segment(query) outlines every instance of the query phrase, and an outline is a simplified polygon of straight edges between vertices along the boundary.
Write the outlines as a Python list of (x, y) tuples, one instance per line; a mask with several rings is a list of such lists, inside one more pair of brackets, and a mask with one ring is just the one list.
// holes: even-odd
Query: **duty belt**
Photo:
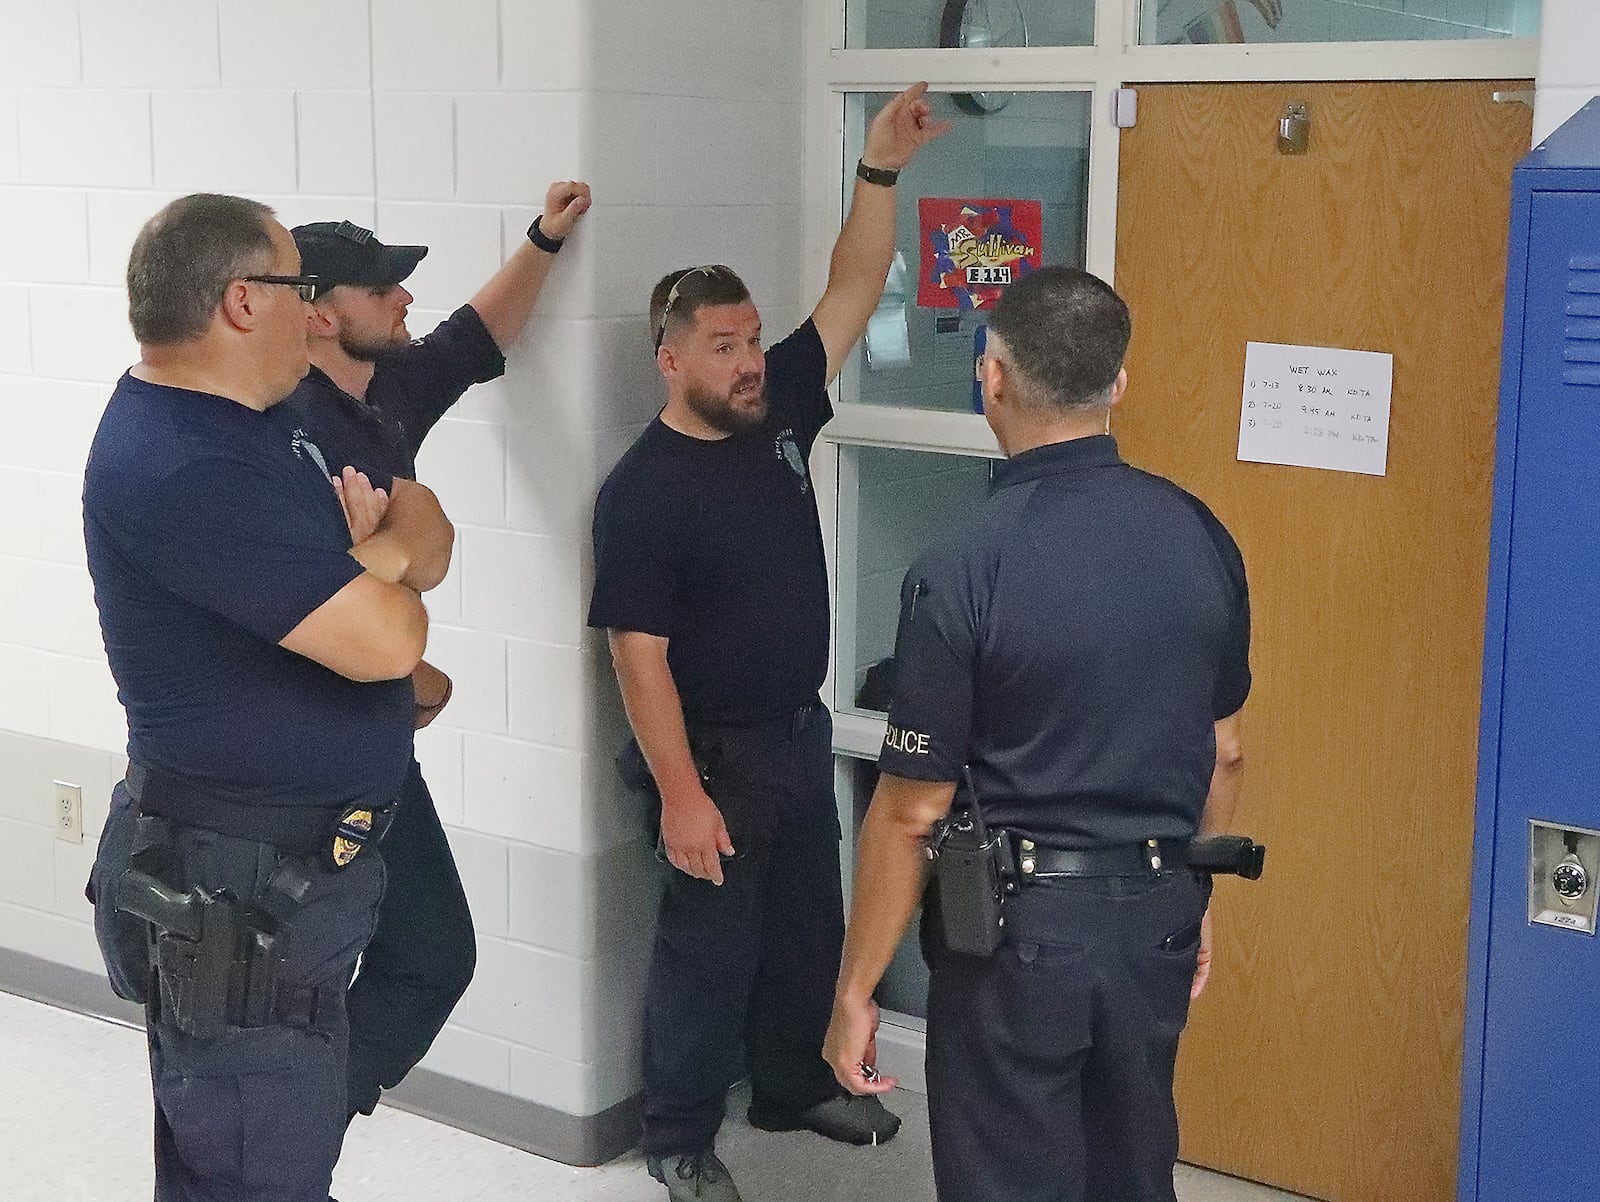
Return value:
[(1225, 835), (1201, 839), (1150, 839), (1137, 843), (1087, 849), (1066, 849), (1046, 846), (1026, 838), (1016, 837), (1016, 871), (1022, 882), (1064, 877), (1133, 877), (1187, 870), (1208, 874), (1231, 874), (1254, 880), (1261, 876), (1266, 848), (1245, 836)]
[(1088, 849), (1068, 849), (1045, 846), (1021, 837), (1017, 842), (1017, 870), (1023, 880), (1059, 877), (1129, 877), (1176, 871), (1186, 867), (1188, 839), (1150, 839), (1140, 843), (1115, 845)]
[(355, 860), (364, 847), (378, 843), (387, 829), (394, 807), (356, 805), (340, 807), (275, 804), (246, 804), (219, 799), (202, 788), (170, 774), (131, 762), (124, 779), (130, 795), (141, 813), (165, 818), (182, 826), (197, 827), (235, 838), (270, 844), (286, 852), (318, 858), (337, 869)]

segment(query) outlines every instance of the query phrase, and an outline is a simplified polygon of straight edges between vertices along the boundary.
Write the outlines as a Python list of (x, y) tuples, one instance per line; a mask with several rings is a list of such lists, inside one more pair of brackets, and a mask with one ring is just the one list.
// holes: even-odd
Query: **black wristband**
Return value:
[(857, 177), (864, 181), (878, 186), (893, 187), (897, 182), (899, 171), (887, 169), (869, 167), (863, 160), (858, 160), (856, 171)]
[(527, 231), (527, 236), (534, 246), (540, 250), (553, 255), (559, 252), (564, 244), (564, 239), (554, 238), (544, 233), (541, 227), (542, 215), (535, 218)]

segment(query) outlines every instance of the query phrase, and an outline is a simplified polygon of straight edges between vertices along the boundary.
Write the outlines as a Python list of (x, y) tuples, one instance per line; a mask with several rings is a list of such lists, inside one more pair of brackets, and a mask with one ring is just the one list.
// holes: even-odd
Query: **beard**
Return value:
[(339, 342), (342, 350), (353, 359), (365, 362), (372, 362), (409, 344), (411, 338), (403, 326), (386, 340), (377, 340), (357, 336), (340, 331)]
[(767, 417), (769, 406), (767, 394), (761, 376), (750, 375), (737, 378), (727, 393), (721, 394), (691, 387), (684, 395), (685, 404), (704, 422), (725, 434), (734, 434), (757, 428)]

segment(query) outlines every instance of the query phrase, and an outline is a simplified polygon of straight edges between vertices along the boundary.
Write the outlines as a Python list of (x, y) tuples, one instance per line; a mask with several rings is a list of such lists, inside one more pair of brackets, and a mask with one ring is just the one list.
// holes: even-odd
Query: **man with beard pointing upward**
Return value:
[(763, 355), (760, 317), (742, 280), (719, 264), (671, 272), (652, 291), (650, 319), (657, 364), (667, 384), (668, 404), (616, 466), (599, 493), (594, 520), (595, 583), (588, 624), (606, 630), (634, 738), (619, 761), (625, 778), (659, 803), (659, 854), (671, 863), (647, 988), (644, 1039), (644, 1144), (649, 1170), (674, 1199), (737, 1202), (739, 1194), (712, 1149), (729, 1087), (747, 1063), (752, 1083), (751, 1123), (767, 1130), (807, 1130), (861, 1145), (891, 1138), (900, 1122), (874, 1099), (841, 1092), (820, 1055), (843, 938), (838, 819), (832, 788), (831, 716), (818, 697), (828, 657), (829, 599), (820, 526), (806, 459), (832, 409), (826, 392), (879, 302), (894, 250), (897, 173), (948, 124), (934, 121), (921, 83), (894, 97), (870, 124), (850, 210), (832, 254), (826, 290), (806, 323)]

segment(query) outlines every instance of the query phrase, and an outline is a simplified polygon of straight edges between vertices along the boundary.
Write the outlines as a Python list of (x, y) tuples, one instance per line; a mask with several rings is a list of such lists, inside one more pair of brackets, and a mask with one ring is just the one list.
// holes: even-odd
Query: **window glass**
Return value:
[(1455, 40), (1537, 35), (1541, 0), (1142, 0), (1140, 24), (1141, 41), (1147, 44), (1183, 44)]
[[(897, 186), (897, 253), (880, 306), (840, 379), (840, 401), (968, 412), (977, 410), (974, 367), (989, 309), (1005, 284), (1042, 264), (1084, 265), (1086, 231), (1090, 92), (991, 93), (930, 95), (937, 117), (951, 120), (955, 128), (921, 152)], [(890, 97), (886, 94), (855, 94), (847, 97), (847, 167), (860, 158), (867, 119)], [(855, 183), (853, 171), (846, 171), (846, 206)]]
[(991, 470), (996, 461), (985, 457), (884, 448), (841, 447), (838, 555), (838, 656), (836, 710), (883, 714), (888, 702), (901, 582), (910, 565), (933, 540), (983, 501), (989, 494)]
[(1086, 46), (1094, 44), (1094, 0), (846, 0), (846, 48), (928, 48), (951, 46), (979, 49), (1013, 46)]

